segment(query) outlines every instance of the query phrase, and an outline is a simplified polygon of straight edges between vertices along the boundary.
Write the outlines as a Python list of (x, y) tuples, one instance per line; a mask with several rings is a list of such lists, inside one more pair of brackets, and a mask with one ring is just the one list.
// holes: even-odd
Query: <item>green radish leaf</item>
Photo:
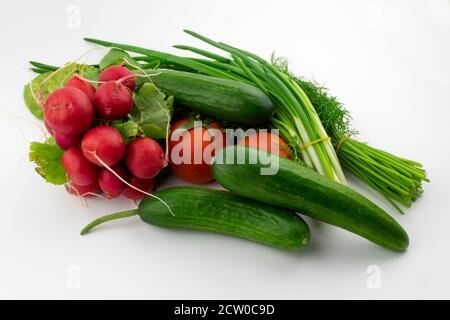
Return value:
[(139, 131), (139, 127), (137, 123), (132, 119), (128, 119), (130, 120), (118, 120), (111, 122), (111, 126), (118, 130), (121, 134), (126, 144), (127, 144), (138, 135)]
[(145, 83), (134, 96), (134, 100), (135, 106), (132, 111), (131, 116), (145, 135), (146, 136), (158, 139), (165, 139), (169, 123), (173, 113), (173, 97), (171, 96), (166, 99), (165, 94), (160, 91), (156, 86), (151, 83)]
[(34, 162), (37, 166), (35, 170), (48, 182), (56, 185), (60, 185), (65, 183), (68, 181), (67, 176), (63, 167), (61, 163), (61, 159), (64, 151), (57, 146), (52, 139), (44, 143), (36, 142), (32, 142), (30, 146), (29, 157), (30, 161)]
[(63, 67), (51, 73), (51, 75), (48, 79), (42, 86), (41, 91), (47, 95), (64, 86), (74, 74), (79, 74), (83, 78), (90, 80), (97, 80), (98, 76), (98, 69), (88, 65), (72, 63), (68, 63)]
[(99, 75), (100, 72), (98, 68), (96, 68), (86, 65), (79, 65), (81, 68), (76, 72), (83, 78), (87, 80), (92, 81), (94, 81), (90, 83), (94, 86), (95, 89), (99, 88), (98, 87), (98, 83), (97, 83)]
[(53, 72), (50, 78), (44, 83), (43, 88), (49, 94), (62, 87), (66, 84), (71, 77), (76, 71), (77, 69), (76, 64), (73, 64), (69, 63), (63, 67)]
[(39, 88), (42, 82), (49, 76), (50, 76), (51, 72), (47, 72), (42, 74), (41, 74), (36, 77), (29, 83), (24, 87), (23, 96), (25, 103), (30, 112), (37, 118), (41, 120), (43, 119), (43, 111), (41, 106), (39, 102), (38, 91), (39, 93)]
[(132, 65), (137, 66), (139, 66), (139, 63), (134, 60), (126, 51), (120, 49), (114, 48), (112, 48), (102, 59), (100, 62), (99, 66), (101, 70), (113, 65), (124, 65), (129, 68), (132, 69), (137, 69), (134, 67), (132, 67)]
[(54, 137), (52, 136), (50, 136), (50, 137), (46, 139), (45, 143), (53, 146), (58, 146)]
[(37, 76), (29, 83), (25, 86), (23, 95), (26, 106), (35, 117), (42, 120), (43, 118), (43, 112), (42, 107), (39, 102), (39, 95), (44, 102), (49, 95), (56, 90), (64, 86), (74, 73), (80, 74), (80, 76), (89, 80), (98, 80), (98, 69), (84, 64), (69, 63), (63, 67), (53, 72), (47, 72)]
[(63, 67), (53, 72), (53, 74), (46, 84), (46, 90), (50, 93), (64, 86), (73, 75), (77, 74), (84, 78), (88, 80), (98, 80), (98, 75), (99, 71), (97, 68), (84, 64), (68, 63)]

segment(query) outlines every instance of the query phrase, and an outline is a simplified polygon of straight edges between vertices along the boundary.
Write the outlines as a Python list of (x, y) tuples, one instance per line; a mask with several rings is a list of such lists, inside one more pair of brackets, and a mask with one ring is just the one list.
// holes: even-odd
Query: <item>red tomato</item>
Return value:
[[(212, 158), (215, 154), (215, 150), (222, 147), (224, 143), (224, 136), (221, 132), (219, 136), (213, 138), (207, 128), (199, 127), (190, 129), (177, 135), (176, 129), (187, 123), (191, 119), (183, 119), (175, 123), (171, 128), (171, 138), (169, 142), (169, 147), (171, 163), (171, 171), (177, 176), (186, 181), (197, 184), (204, 184), (213, 181), (211, 170), (211, 166)], [(213, 129), (223, 129), (218, 123), (211, 123), (209, 126)]]
[(284, 140), (277, 135), (269, 132), (265, 133), (260, 132), (256, 132), (251, 134), (243, 139), (237, 143), (240, 145), (258, 148), (258, 149), (266, 151), (270, 153), (274, 153), (281, 157), (286, 158), (290, 158), (290, 151), (288, 146)]

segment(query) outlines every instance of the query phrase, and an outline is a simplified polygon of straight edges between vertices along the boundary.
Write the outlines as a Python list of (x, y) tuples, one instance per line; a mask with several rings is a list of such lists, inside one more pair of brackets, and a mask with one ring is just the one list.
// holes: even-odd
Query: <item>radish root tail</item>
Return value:
[(140, 189), (136, 187), (129, 183), (124, 179), (109, 166), (97, 155), (95, 151), (86, 151), (93, 155), (95, 159), (114, 175), (122, 182), (129, 187), (148, 196), (158, 200), (159, 201), (165, 205), (173, 217), (175, 215), (170, 207), (164, 200), (157, 196)]

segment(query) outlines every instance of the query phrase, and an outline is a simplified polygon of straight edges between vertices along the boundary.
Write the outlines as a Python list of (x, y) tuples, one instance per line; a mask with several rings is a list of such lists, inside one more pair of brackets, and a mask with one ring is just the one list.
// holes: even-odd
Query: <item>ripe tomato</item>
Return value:
[(277, 135), (269, 132), (265, 133), (261, 132), (256, 132), (251, 134), (243, 139), (238, 143), (239, 145), (253, 147), (266, 151), (270, 153), (274, 153), (281, 157), (290, 159), (290, 152), (289, 147), (283, 139)]
[[(191, 119), (182, 119), (171, 126), (171, 138), (169, 142), (170, 164), (172, 172), (177, 176), (186, 181), (197, 184), (204, 184), (213, 181), (211, 170), (211, 166), (212, 158), (215, 154), (215, 150), (224, 146), (224, 137), (223, 132), (213, 138), (209, 129), (202, 127), (196, 127), (185, 130), (180, 133), (175, 130), (188, 123)], [(219, 124), (214, 122), (209, 124), (209, 128), (221, 130), (222, 128)]]

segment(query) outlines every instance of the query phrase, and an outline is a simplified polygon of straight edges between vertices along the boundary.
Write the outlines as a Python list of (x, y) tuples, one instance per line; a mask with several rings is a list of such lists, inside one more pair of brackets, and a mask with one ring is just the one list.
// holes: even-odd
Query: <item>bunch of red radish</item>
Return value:
[(153, 139), (146, 137), (140, 137), (133, 140), (126, 146), (124, 141), (119, 131), (111, 126), (103, 125), (93, 126), (94, 118), (103, 119), (107, 121), (127, 118), (133, 107), (133, 100), (132, 93), (136, 84), (136, 79), (133, 73), (124, 66), (111, 66), (102, 71), (99, 76), (100, 87), (96, 90), (90, 82), (77, 75), (73, 76), (64, 87), (53, 92), (44, 103), (44, 120), (49, 133), (53, 135), (58, 146), (65, 150), (62, 159), (62, 164), (70, 180), (67, 188), (69, 192), (82, 196), (104, 193), (109, 198), (115, 198), (122, 194), (131, 199), (135, 200), (143, 198), (145, 194), (154, 188), (156, 175), (167, 165), (167, 159), (160, 145)]

